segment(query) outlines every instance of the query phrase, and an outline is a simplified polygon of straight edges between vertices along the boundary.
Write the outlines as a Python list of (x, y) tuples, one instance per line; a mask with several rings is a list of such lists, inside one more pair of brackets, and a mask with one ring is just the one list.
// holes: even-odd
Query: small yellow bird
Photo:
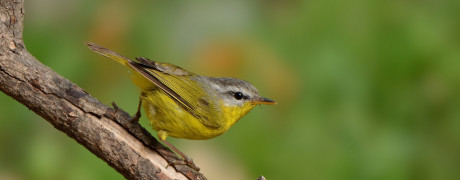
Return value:
[(140, 88), (141, 92), (139, 106), (136, 115), (133, 119), (136, 121), (140, 118), (140, 108), (142, 104), (153, 129), (157, 131), (159, 139), (184, 158), (187, 164), (195, 167), (190, 158), (166, 141), (167, 136), (179, 138), (200, 140), (212, 138), (222, 134), (228, 130), (231, 126), (258, 104), (276, 104), (276, 102), (266, 98), (261, 97), (257, 89), (252, 85), (245, 81), (233, 78), (221, 78), (202, 76), (185, 70), (172, 64), (156, 62), (142, 57), (136, 58), (137, 61), (131, 60), (108, 49), (87, 41), (88, 48), (102, 55), (114, 60), (130, 69), (130, 76), (134, 84)]

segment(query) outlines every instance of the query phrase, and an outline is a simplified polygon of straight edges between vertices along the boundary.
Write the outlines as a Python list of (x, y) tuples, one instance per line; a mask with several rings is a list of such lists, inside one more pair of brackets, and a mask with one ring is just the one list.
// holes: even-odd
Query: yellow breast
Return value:
[[(208, 127), (202, 124), (199, 119), (183, 109), (169, 96), (160, 90), (154, 90), (152, 91), (144, 92), (143, 101), (145, 111), (151, 124), (156, 131), (162, 130), (167, 132), (169, 137), (170, 136), (178, 138), (193, 139), (208, 139), (219, 135), (225, 132), (229, 128), (220, 128), (216, 129)], [(207, 117), (210, 118), (220, 118), (218, 117)]]

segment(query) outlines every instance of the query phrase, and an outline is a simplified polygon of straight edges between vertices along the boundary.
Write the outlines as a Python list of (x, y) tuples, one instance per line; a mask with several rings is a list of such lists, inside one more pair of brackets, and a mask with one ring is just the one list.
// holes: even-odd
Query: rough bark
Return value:
[(137, 123), (130, 122), (130, 115), (118, 108), (111, 108), (98, 101), (82, 89), (39, 62), (27, 51), (22, 39), (23, 19), (24, 15), (23, 0), (0, 0), (0, 90), (24, 105), (45, 119), (56, 128), (75, 140), (119, 172), (128, 179), (206, 179), (203, 175), (185, 165), (168, 166), (168, 162), (178, 161), (178, 157), (168, 149), (163, 146), (142, 127)]

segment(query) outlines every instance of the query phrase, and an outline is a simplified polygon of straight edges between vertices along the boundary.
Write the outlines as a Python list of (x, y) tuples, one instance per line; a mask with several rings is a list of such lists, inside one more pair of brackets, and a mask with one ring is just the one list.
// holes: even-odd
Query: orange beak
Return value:
[(261, 97), (256, 99), (252, 102), (257, 105), (260, 104), (272, 105), (277, 104), (276, 102), (267, 98), (265, 98)]

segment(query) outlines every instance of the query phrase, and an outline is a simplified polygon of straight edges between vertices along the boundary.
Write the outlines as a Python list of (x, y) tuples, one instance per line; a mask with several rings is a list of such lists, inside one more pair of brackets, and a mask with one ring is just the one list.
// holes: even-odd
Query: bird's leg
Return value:
[(173, 151), (181, 156), (184, 160), (185, 161), (175, 161), (170, 163), (173, 165), (187, 165), (191, 168), (199, 172), (200, 168), (196, 166), (191, 158), (187, 156), (173, 145), (166, 141), (166, 137), (168, 136), (168, 132), (161, 130), (159, 131), (158, 132), (158, 139), (159, 139), (165, 144)]
[(141, 112), (142, 100), (142, 93), (139, 97), (139, 101), (138, 108), (136, 114), (132, 117), (131, 122), (138, 122), (140, 117), (141, 117), (141, 113), (140, 110)]

